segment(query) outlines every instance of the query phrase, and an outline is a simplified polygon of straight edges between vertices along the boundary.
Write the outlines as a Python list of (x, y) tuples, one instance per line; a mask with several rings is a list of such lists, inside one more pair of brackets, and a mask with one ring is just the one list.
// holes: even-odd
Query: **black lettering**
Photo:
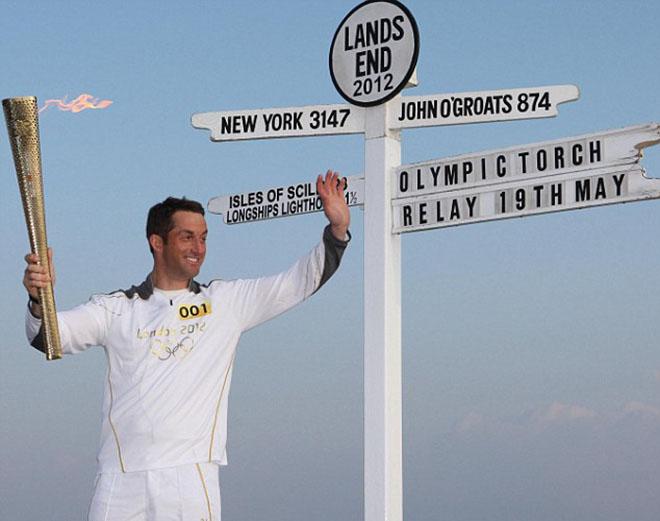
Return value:
[(471, 174), (473, 170), (473, 166), (471, 161), (464, 161), (462, 165), (463, 167), (463, 182), (467, 184), (467, 176)]
[(468, 206), (469, 213), (469, 217), (474, 217), (474, 208), (477, 198), (477, 196), (474, 196), (470, 197), (466, 197), (466, 202)]
[(460, 209), (459, 202), (457, 199), (453, 199), (452, 202), (450, 216), (450, 220), (456, 219), (460, 219)]
[(403, 217), (403, 227), (412, 225), (412, 207), (409, 205), (404, 205), (403, 207), (402, 205)]
[(544, 171), (547, 167), (547, 152), (542, 149), (537, 151), (536, 158), (536, 162), (537, 170), (541, 172), (542, 171)]
[(343, 115), (342, 119), (340, 123), (340, 127), (343, 127), (345, 123), (345, 122), (348, 117), (350, 113), (350, 109), (340, 109), (339, 112)]
[(583, 155), (582, 157), (583, 148), (581, 144), (577, 143), (572, 146), (572, 162), (574, 166), (580, 166), (583, 162)]
[(302, 130), (303, 128), (301, 120), (303, 112), (295, 112), (293, 116), (293, 128), (297, 130)]
[(239, 114), (241, 115), (223, 116), (221, 119), (221, 133), (223, 134), (242, 133), (242, 128), (247, 131), (254, 131), (256, 126), (257, 116), (256, 114), (251, 115)]
[(576, 202), (589, 201), (591, 196), (590, 193), (590, 179), (585, 179), (581, 180), (577, 179), (575, 184), (576, 198)]
[(266, 132), (267, 131), (269, 131), (269, 128), (274, 114), (263, 114), (263, 118)]
[(355, 48), (360, 48), (365, 47), (365, 41), (364, 28), (362, 24), (358, 24), (356, 28), (355, 42), (354, 44)]
[(535, 190), (536, 198), (535, 200), (536, 204), (536, 208), (540, 208), (542, 203), (541, 198), (541, 193), (543, 189), (543, 185), (537, 185), (533, 187), (534, 192)]
[(554, 169), (561, 169), (565, 167), (564, 158), (564, 151), (563, 147), (559, 146), (556, 146), (554, 150)]
[(442, 216), (441, 207), (441, 201), (439, 200), (437, 201), (436, 202), (436, 222), (441, 222), (445, 221), (444, 216)]
[(507, 114), (511, 112), (512, 110), (512, 105), (511, 103), (513, 98), (511, 94), (508, 94), (504, 96), (502, 101), (503, 101), (504, 108), (502, 110), (503, 113)]
[(445, 174), (445, 186), (450, 186), (458, 183), (458, 165), (459, 164), (455, 163), (451, 165), (446, 165), (444, 170)]
[(416, 106), (412, 102), (406, 104), (406, 115), (407, 119), (412, 120), (416, 118), (416, 114), (417, 114), (416, 110)]
[(399, 177), (399, 189), (402, 194), (408, 190), (408, 172), (406, 171), (401, 171)]
[(419, 168), (418, 167), (416, 174), (417, 174), (416, 179), (417, 177), (417, 184), (416, 188), (417, 190), (421, 190), (425, 188), (425, 186), (422, 182), (422, 170)]
[(601, 141), (599, 140), (597, 141), (593, 141), (589, 142), (589, 149), (590, 163), (594, 163), (602, 161), (601, 150)]
[(520, 210), (524, 210), (526, 205), (526, 194), (525, 189), (521, 188), (515, 191), (516, 206), (516, 209)]
[(521, 152), (517, 155), (521, 158), (521, 173), (523, 174), (527, 173), (527, 168), (526, 159), (529, 154), (529, 152)]
[(257, 114), (252, 114), (254, 115), (243, 115), (242, 118), (242, 122), (244, 130), (250, 132), (254, 132), (256, 127), (257, 118)]
[(496, 162), (497, 166), (497, 172), (496, 172), (498, 177), (504, 177), (506, 174), (506, 169), (505, 162), (506, 164), (506, 159), (505, 155), (498, 155)]
[(426, 106), (424, 102), (425, 101), (419, 101), (418, 100), (416, 109), (417, 111), (417, 117), (420, 119), (425, 119), (426, 117)]
[(466, 97), (464, 100), (464, 115), (467, 116), (471, 116), (473, 115), (472, 108), (474, 100), (470, 97)]
[(378, 32), (379, 26), (378, 21), (366, 22), (366, 46), (377, 45), (379, 42), (379, 30)]
[(605, 182), (604, 178), (598, 177), (597, 180), (595, 194), (594, 200), (602, 199), (606, 198)]
[[(365, 66), (365, 59), (366, 51), (360, 51), (355, 54), (356, 71), (355, 73), (356, 77), (362, 77), (366, 75)], [(357, 26), (360, 27), (362, 26)]]
[(616, 196), (621, 196), (622, 194), (621, 190), (623, 181), (625, 174), (621, 174), (619, 175), (612, 175), (613, 180), (615, 184), (616, 190)]
[(430, 171), (433, 179), (433, 185), (436, 186), (438, 185), (438, 177), (440, 173), (441, 167), (442, 166), (438, 166), (436, 167), (430, 167)]
[(390, 70), (392, 63), (392, 53), (390, 47), (382, 47), (380, 53), (380, 67), (378, 71), (380, 73), (386, 72), (386, 71)]
[(445, 98), (441, 100), (440, 105), (440, 113), (443, 118), (448, 118), (451, 114), (451, 102), (450, 100)]
[(495, 99), (491, 96), (487, 96), (485, 100), (484, 113), (485, 114), (487, 114), (491, 115), (496, 113), (496, 110), (494, 105)]
[(401, 15), (396, 15), (392, 20), (394, 30), (392, 34), (392, 39), (396, 41), (400, 40), (404, 35), (404, 31), (401, 25), (402, 22), (404, 22), (404, 17)]
[(427, 223), (426, 214), (426, 209), (427, 203), (420, 203), (419, 206), (419, 224), (425, 224)]
[(350, 45), (350, 36), (349, 27), (345, 27), (344, 34), (344, 50), (347, 51), (354, 49), (354, 47)]
[(366, 71), (367, 75), (373, 74), (377, 74), (380, 69), (379, 62), (379, 58), (378, 51), (382, 49), (367, 50)]
[(562, 186), (561, 182), (556, 184), (550, 184), (551, 190), (551, 205), (553, 206), (562, 204)]
[(392, 23), (388, 18), (383, 18), (379, 20), (380, 24), (380, 38), (379, 43), (384, 43), (388, 42), (391, 38), (392, 32)]
[(438, 106), (437, 99), (435, 99), (426, 102), (426, 106), (427, 110), (428, 113), (427, 118), (437, 118), (438, 116)]
[(484, 99), (480, 97), (478, 97), (474, 99), (474, 109), (475, 115), (482, 115), (484, 110)]
[(463, 115), (463, 102), (462, 98), (456, 98), (452, 97), (452, 107), (453, 113), (455, 117), (459, 117)]
[(402, 103), (400, 104), (401, 112), (397, 119), (398, 121), (402, 121), (405, 119), (406, 115), (406, 103)]
[(268, 131), (270, 130), (274, 117), (278, 114), (264, 114), (263, 117), (265, 126), (265, 130)]
[(225, 116), (221, 117), (221, 133), (224, 134), (229, 134), (233, 133), (232, 121), (231, 117), (230, 117)]

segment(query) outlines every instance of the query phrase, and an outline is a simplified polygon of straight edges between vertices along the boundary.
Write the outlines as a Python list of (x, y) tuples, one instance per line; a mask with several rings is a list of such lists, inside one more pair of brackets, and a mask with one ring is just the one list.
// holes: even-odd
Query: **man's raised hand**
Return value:
[(344, 193), (345, 179), (341, 178), (338, 173), (328, 170), (325, 175), (325, 179), (322, 175), (317, 176), (316, 190), (323, 204), (324, 212), (331, 226), (331, 230), (334, 237), (340, 240), (345, 240), (350, 223), (350, 211), (346, 202)]

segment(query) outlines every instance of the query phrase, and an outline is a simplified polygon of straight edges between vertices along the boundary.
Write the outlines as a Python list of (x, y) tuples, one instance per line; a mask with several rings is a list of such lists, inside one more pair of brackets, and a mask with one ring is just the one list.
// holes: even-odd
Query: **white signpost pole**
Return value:
[(365, 161), (364, 263), (364, 465), (365, 521), (402, 521), (402, 428), (400, 271), (400, 237), (392, 232), (392, 183), (386, 181), (401, 161), (399, 132), (390, 130), (388, 123), (388, 112), (392, 106), (392, 101), (366, 110)]
[(391, 116), (398, 93), (407, 85), (415, 70), (419, 49), (419, 32), (414, 18), (408, 9), (396, 0), (375, 0), (364, 2), (355, 8), (342, 20), (334, 36), (330, 52), (330, 68), (332, 80), (341, 96), (353, 104), (365, 107), (365, 144), (364, 265), (364, 521), (402, 521), (402, 396), (401, 345), (401, 269), (400, 238), (393, 233), (392, 186), (390, 178), (401, 162), (400, 131), (392, 128)]

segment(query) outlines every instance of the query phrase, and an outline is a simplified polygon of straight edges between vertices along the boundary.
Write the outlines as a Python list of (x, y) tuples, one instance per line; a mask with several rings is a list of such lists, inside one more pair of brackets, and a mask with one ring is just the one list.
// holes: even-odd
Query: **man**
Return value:
[[(350, 237), (348, 230), (350, 215), (338, 174), (329, 170), (324, 177), (318, 176), (316, 185), (329, 225), (325, 228), (322, 242), (287, 271), (272, 277), (231, 281), (213, 280), (207, 286), (194, 281), (205, 259), (207, 230), (202, 205), (192, 200), (169, 198), (151, 208), (147, 221), (147, 237), (154, 260), (153, 269), (143, 284), (105, 295), (95, 295), (85, 304), (57, 314), (64, 354), (75, 354), (97, 344), (104, 347), (108, 362), (98, 474), (88, 520), (93, 521), (148, 521), (191, 520), (220, 521), (220, 496), (217, 465), (226, 464), (227, 401), (237, 343), (242, 332), (289, 309), (315, 292), (335, 271)], [(43, 350), (38, 289), (48, 284), (52, 277), (34, 255), (28, 255), (23, 282), (29, 294), (29, 309), (25, 319), (28, 337), (32, 345)]]

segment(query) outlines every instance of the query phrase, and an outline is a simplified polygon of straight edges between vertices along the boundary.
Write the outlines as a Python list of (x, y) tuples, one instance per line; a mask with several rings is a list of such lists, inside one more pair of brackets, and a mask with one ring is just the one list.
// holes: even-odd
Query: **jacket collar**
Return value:
[[(136, 292), (141, 299), (146, 300), (152, 296), (154, 291), (154, 287), (152, 279), (152, 275), (151, 272), (140, 285), (131, 287), (126, 293), (129, 298), (133, 296)], [(198, 294), (201, 290), (200, 284), (193, 279), (191, 279), (188, 286), (188, 290), (196, 294)]]

